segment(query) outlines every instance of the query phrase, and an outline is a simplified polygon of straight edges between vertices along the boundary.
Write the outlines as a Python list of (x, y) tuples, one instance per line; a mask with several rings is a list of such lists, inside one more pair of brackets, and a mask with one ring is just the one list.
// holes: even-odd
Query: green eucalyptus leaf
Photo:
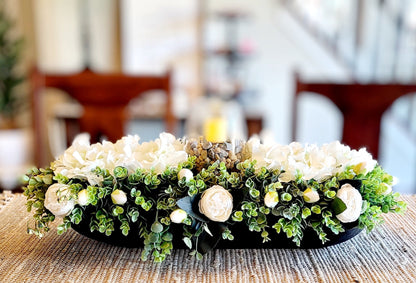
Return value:
[(169, 232), (165, 233), (162, 237), (163, 240), (169, 242), (173, 240), (173, 234)]
[(292, 200), (292, 195), (288, 193), (282, 193), (281, 198), (282, 200), (288, 202)]
[(185, 237), (184, 236), (183, 241), (189, 249), (192, 249), (192, 242), (190, 238), (189, 237)]
[(203, 225), (203, 227), (206, 233), (207, 232), (212, 238), (213, 235), (211, 231), (209, 229), (207, 225)]
[(151, 231), (154, 233), (161, 233), (163, 230), (163, 225), (159, 222), (157, 221), (153, 223), (151, 227)]
[(150, 243), (155, 243), (159, 241), (159, 234), (157, 233), (150, 233), (148, 237), (149, 238), (147, 238)]

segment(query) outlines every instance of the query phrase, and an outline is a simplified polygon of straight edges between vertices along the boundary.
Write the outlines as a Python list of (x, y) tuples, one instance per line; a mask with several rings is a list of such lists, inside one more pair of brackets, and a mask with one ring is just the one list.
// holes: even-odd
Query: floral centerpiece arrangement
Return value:
[(173, 248), (189, 247), (191, 254), (198, 258), (218, 244), (232, 247), (235, 241), (251, 247), (274, 246), (280, 242), (275, 236), (279, 235), (299, 247), (308, 247), (307, 242), (314, 237), (323, 245), (331, 244), (333, 237), (345, 233), (351, 228), (371, 230), (382, 221), (382, 213), (395, 212), (404, 212), (406, 204), (398, 199), (400, 194), (392, 192), (394, 178), (383, 170), (365, 149), (355, 150), (336, 142), (321, 146), (292, 143), (288, 145), (264, 144), (254, 137), (247, 142), (241, 141), (213, 143), (203, 139), (177, 139), (172, 135), (163, 132), (157, 140), (140, 143), (138, 136), (126, 136), (115, 143), (107, 142), (90, 144), (88, 135), (80, 135), (66, 151), (47, 168), (34, 168), (26, 177), (27, 184), (24, 189), (28, 210), (34, 212), (34, 227), (29, 227), (28, 232), (41, 237), (50, 229), (48, 225), (58, 217), (63, 219), (57, 230), (60, 235), (71, 227), (87, 236), (120, 245), (143, 247), (142, 260), (152, 257), (157, 262), (163, 261)]

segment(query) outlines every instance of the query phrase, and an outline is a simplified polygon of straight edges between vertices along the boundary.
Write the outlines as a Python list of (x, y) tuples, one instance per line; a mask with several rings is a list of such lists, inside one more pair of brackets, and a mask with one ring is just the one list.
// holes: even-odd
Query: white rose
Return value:
[(199, 208), (200, 212), (213, 221), (220, 222), (224, 222), (228, 220), (232, 212), (233, 206), (233, 199), (231, 194), (225, 189), (221, 186), (215, 185), (205, 191), (204, 191), (199, 202)]
[(173, 223), (178, 223), (178, 224), (183, 222), (187, 217), (187, 212), (181, 209), (176, 209), (170, 214), (170, 218)]
[(185, 169), (181, 169), (178, 173), (178, 179), (181, 180), (184, 178), (185, 178), (186, 182), (188, 182), (193, 178), (193, 174), (191, 170), (184, 168)]
[(307, 188), (303, 193), (303, 197), (305, 201), (305, 202), (310, 203), (314, 203), (318, 201), (319, 201), (320, 197), (319, 198), (319, 193), (317, 191), (310, 189), (312, 188)]
[(344, 184), (338, 191), (336, 196), (344, 202), (347, 208), (341, 213), (335, 216), (343, 223), (348, 223), (356, 221), (359, 217), (361, 213), (362, 205), (362, 197), (359, 191), (349, 184)]
[(88, 193), (86, 189), (84, 189), (78, 192), (78, 204), (84, 206), (88, 204)]
[(113, 203), (118, 205), (122, 205), (126, 203), (127, 201), (127, 196), (125, 192), (121, 190), (117, 189), (111, 193), (111, 198)]
[(44, 205), (50, 212), (59, 217), (63, 217), (69, 214), (73, 209), (75, 204), (75, 200), (70, 199), (69, 191), (69, 187), (68, 185), (56, 183), (50, 186), (47, 191), (45, 195)]
[(265, 194), (264, 200), (265, 206), (270, 208), (274, 208), (277, 204), (279, 202), (278, 193), (273, 191), (271, 191)]

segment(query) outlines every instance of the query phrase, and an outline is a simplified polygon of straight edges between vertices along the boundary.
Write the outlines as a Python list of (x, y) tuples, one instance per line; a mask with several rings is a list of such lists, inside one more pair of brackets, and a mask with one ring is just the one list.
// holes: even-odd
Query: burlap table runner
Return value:
[(25, 199), (21, 194), (6, 198), (0, 193), (0, 268), (0, 282), (142, 282), (309, 282), (416, 282), (416, 195), (402, 197), (410, 206), (405, 216), (390, 214), (385, 217), (386, 223), (370, 234), (362, 233), (351, 240), (335, 246), (313, 250), (282, 249), (232, 250), (215, 250), (199, 261), (189, 256), (187, 250), (177, 250), (162, 264), (139, 261), (141, 249), (131, 249), (116, 247), (85, 238), (72, 230), (61, 236), (56, 235), (56, 224), (52, 226), (52, 231), (42, 239), (26, 234), (27, 224), (31, 216), (25, 209)]
[(10, 191), (5, 191), (2, 193), (0, 193), (0, 210), (5, 207), (7, 203), (11, 201), (15, 195)]

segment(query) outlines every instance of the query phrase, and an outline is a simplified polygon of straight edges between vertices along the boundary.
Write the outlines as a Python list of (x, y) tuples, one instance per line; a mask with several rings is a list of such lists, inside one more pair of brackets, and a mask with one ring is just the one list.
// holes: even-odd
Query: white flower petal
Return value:
[(362, 205), (362, 197), (359, 191), (349, 184), (345, 184), (337, 191), (337, 197), (341, 199), (345, 204), (347, 208), (341, 213), (335, 216), (343, 223), (348, 223), (356, 221), (359, 217), (361, 213)]
[(73, 209), (75, 204), (75, 200), (70, 199), (69, 192), (69, 187), (64, 184), (54, 183), (56, 184), (51, 185), (46, 192), (45, 196), (44, 205), (50, 212), (59, 217), (63, 217), (69, 214)]

